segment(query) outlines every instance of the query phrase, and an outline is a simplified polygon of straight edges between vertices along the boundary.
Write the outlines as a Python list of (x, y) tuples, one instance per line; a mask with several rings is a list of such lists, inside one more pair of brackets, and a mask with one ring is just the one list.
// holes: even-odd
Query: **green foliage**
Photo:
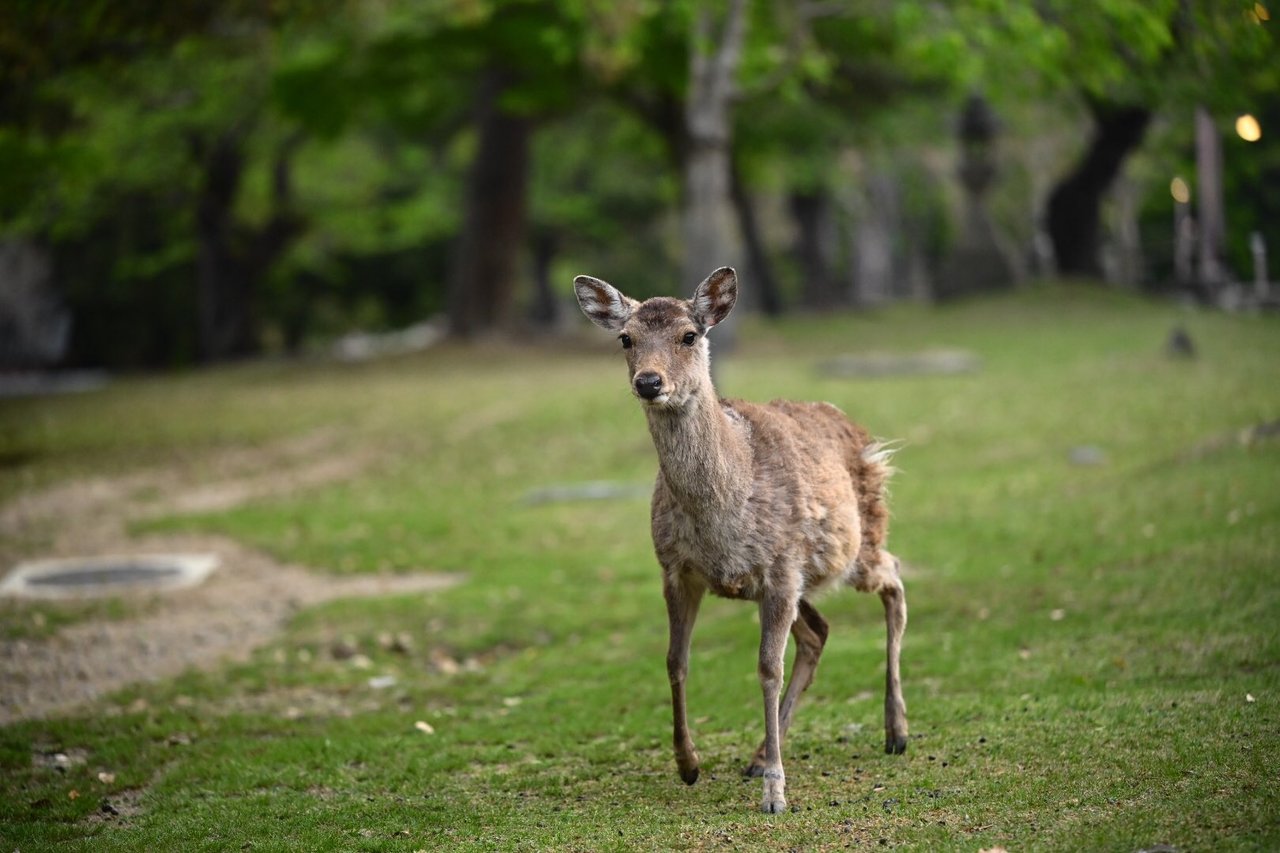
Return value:
[[(54, 253), (59, 286), (74, 310), (80, 359), (103, 360), (105, 331), (85, 338), (104, 299), (158, 327), (188, 327), (166, 344), (155, 331), (143, 354), (109, 356), (118, 362), (180, 363), (194, 352), (196, 192), (202, 183), (200, 151), (217, 139), (236, 138), (247, 160), (233, 215), (241, 239), (279, 213), (274, 175), (281, 150), (290, 150), (298, 240), (262, 274), (255, 308), (264, 329), (290, 328), (287, 339), (329, 334), (355, 316), (379, 325), (405, 322), (442, 305), (450, 245), (461, 226), (465, 172), (476, 150), (472, 124), (480, 87), (501, 82), (501, 109), (536, 118), (532, 235), (554, 234), (569, 258), (635, 266), (639, 258), (658, 257), (657, 279), (680, 249), (668, 217), (677, 203), (694, 2), (547, 0), (217, 3), (178, 0), (158, 10), (138, 3), (17, 1), (0, 18), (0, 232), (32, 240)], [(780, 192), (830, 190), (849, 175), (832, 165), (849, 148), (904, 147), (904, 126), (949, 142), (948, 116), (963, 95), (981, 89), (1006, 113), (1084, 96), (1158, 105), (1174, 116), (1202, 102), (1221, 115), (1262, 110), (1280, 91), (1274, 21), (1261, 21), (1251, 1), (1104, 0), (1083, 13), (1071, 0), (966, 0), (950, 3), (861, 1), (848, 3), (751, 2), (735, 108), (736, 163), (750, 188)], [(1244, 228), (1269, 222), (1264, 203), (1230, 210)], [(1243, 188), (1266, 169), (1254, 162), (1229, 180)], [(95, 258), (91, 276), (77, 257)]]

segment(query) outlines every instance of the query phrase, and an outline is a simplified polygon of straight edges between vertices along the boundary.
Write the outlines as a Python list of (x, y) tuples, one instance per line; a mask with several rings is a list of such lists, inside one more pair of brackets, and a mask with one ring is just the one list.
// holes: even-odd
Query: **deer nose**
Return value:
[(661, 392), (663, 381), (661, 376), (654, 372), (649, 371), (638, 374), (634, 380), (634, 386), (639, 396), (647, 400), (652, 400), (659, 396)]

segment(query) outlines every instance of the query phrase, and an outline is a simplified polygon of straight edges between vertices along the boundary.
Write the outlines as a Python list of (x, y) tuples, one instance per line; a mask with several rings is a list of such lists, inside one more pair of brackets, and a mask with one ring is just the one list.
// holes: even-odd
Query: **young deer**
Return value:
[[(767, 405), (719, 399), (711, 381), (707, 332), (729, 314), (737, 298), (736, 272), (725, 266), (705, 278), (689, 301), (657, 296), (640, 304), (603, 281), (586, 275), (575, 278), (576, 295), (584, 312), (597, 325), (618, 333), (628, 365), (632, 390), (643, 406), (661, 467), (652, 499), (652, 535), (663, 578), (670, 630), (667, 666), (672, 693), (675, 757), (682, 780), (691, 785), (699, 778), (699, 759), (686, 724), (685, 685), (692, 627), (704, 592), (758, 603), (761, 627), (758, 671), (764, 698), (765, 736), (745, 772), (763, 778), (763, 811), (776, 814), (786, 807), (781, 745), (802, 692), (811, 684), (829, 628), (810, 600), (825, 588), (847, 583), (862, 591), (880, 593), (887, 622), (886, 753), (899, 754), (907, 748), (907, 724), (899, 677), (899, 651), (908, 613), (896, 559), (884, 549), (888, 516), (885, 499), (889, 452), (832, 405), (776, 401)], [(797, 643), (793, 675), (782, 697), (783, 665), (788, 631)]]

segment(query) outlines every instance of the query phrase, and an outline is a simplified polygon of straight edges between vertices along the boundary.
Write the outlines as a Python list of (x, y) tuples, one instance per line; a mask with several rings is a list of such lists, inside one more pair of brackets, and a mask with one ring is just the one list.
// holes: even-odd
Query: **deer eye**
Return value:
[(697, 339), (697, 334), (691, 330), (683, 336), (683, 344), (687, 346), (692, 346)]
[(629, 335), (624, 333), (619, 336), (619, 340), (620, 340), (623, 348), (628, 349), (632, 347), (633, 343), (632, 339)]

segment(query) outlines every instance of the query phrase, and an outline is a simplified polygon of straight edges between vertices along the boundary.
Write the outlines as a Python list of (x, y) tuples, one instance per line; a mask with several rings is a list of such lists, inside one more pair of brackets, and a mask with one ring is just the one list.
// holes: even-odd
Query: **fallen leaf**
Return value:
[(1050, 618), (1053, 621), (1061, 621), (1065, 618), (1066, 614), (1064, 609), (1059, 608), (1051, 611)]
[(434, 727), (429, 723), (425, 721), (417, 721), (415, 724), (415, 728), (422, 733), (430, 735), (435, 733)]
[(1247, 693), (1246, 696), (1246, 702), (1251, 703), (1256, 702), (1256, 698), (1251, 694)]
[(72, 800), (78, 799), (80, 795), (78, 790), (73, 789), (68, 792), (68, 798)]
[(349, 664), (354, 668), (363, 670), (371, 668), (373, 664), (372, 660), (367, 655), (361, 654), (355, 654), (349, 658)]
[(437, 648), (432, 650), (430, 656), (431, 664), (441, 673), (445, 675), (452, 675), (457, 673), (460, 669), (458, 662), (452, 657), (442, 650)]
[(996, 847), (980, 849), (979, 853), (1009, 853), (1004, 847), (1000, 846), (996, 846)]
[(113, 784), (116, 779), (116, 774), (111, 772), (101, 771), (96, 775), (99, 781), (105, 784)]
[(519, 706), (522, 702), (522, 697), (505, 697), (502, 701), (505, 706), (509, 708)]
[(1019, 649), (1018, 656), (1023, 660), (1027, 660), (1031, 658), (1032, 654), (1031, 649), (1024, 647)]
[(374, 690), (386, 689), (395, 686), (397, 680), (395, 676), (391, 675), (382, 675), (373, 677), (368, 680), (368, 686)]

